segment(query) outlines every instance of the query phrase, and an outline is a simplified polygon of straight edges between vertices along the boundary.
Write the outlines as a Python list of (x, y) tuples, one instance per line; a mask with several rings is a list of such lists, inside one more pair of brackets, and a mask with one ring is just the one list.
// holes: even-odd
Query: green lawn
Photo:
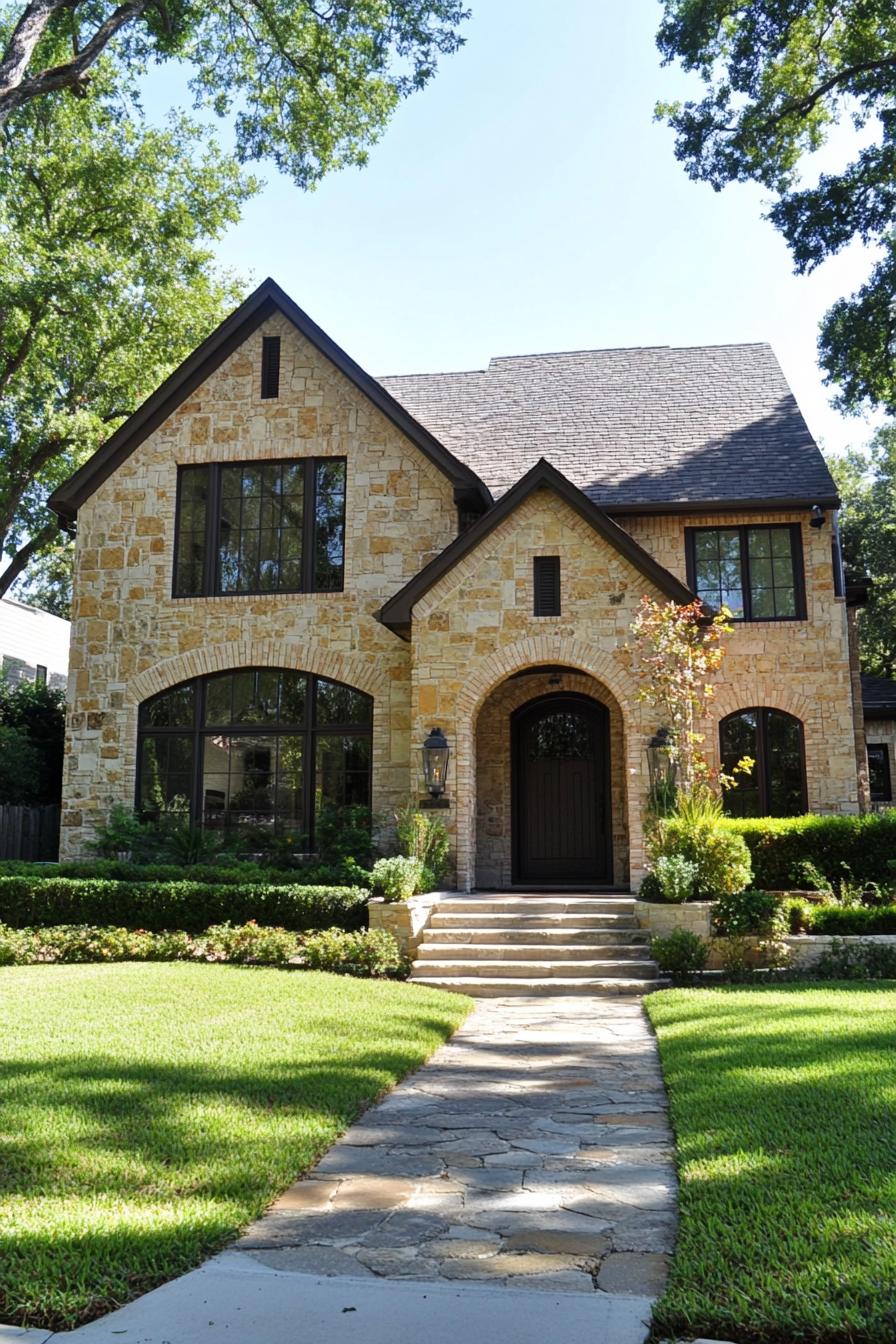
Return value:
[(322, 1153), (366, 1105), (427, 1057), (466, 1016), (469, 999), (397, 983), (219, 965), (118, 964), (8, 968), (0, 969), (0, 1321), (62, 1329), (84, 1322), (192, 1267), (228, 1241)]
[(896, 990), (892, 983), (870, 987), (838, 986), (664, 991), (645, 1001), (657, 1032), (677, 1140), (681, 1187), (681, 1228), (669, 1285), (654, 1317), (656, 1336), (684, 1334), (780, 1344), (891, 1344), (896, 1337)]

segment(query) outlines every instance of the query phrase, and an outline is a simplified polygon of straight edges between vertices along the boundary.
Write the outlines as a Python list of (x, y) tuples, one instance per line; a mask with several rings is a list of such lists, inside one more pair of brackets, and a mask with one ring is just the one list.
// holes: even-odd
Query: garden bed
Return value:
[(890, 1344), (896, 1332), (896, 1187), (893, 1176), (896, 1117), (896, 987), (892, 982), (873, 987), (788, 985), (779, 987), (664, 991), (645, 1000), (656, 1030), (676, 1138), (680, 1183), (680, 1232), (668, 1287), (653, 1315), (657, 1337), (704, 1336), (761, 1344)]
[(0, 1100), (0, 1133), (6, 1135), (0, 1217), (0, 1320), (60, 1330), (72, 1328), (197, 1265), (227, 1243), (322, 1153), (367, 1105), (422, 1061), (456, 1028), (470, 1009), (470, 1001), (458, 995), (381, 981), (354, 981), (316, 973), (176, 963), (163, 965), (39, 966), (0, 969), (0, 1052), (6, 1077)]

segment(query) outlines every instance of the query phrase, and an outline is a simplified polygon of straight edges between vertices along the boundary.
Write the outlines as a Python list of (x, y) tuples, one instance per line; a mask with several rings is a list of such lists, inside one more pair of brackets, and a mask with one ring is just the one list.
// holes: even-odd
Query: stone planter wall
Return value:
[(381, 897), (372, 897), (367, 904), (369, 929), (383, 929), (394, 936), (403, 955), (412, 959), (427, 927), (434, 907), (442, 893), (428, 893), (413, 897), (410, 901), (387, 902)]
[(710, 938), (710, 913), (713, 902), (689, 902), (681, 904), (665, 904), (635, 900), (635, 914), (640, 928), (649, 931), (652, 937), (664, 937), (678, 929), (684, 929), (703, 938)]

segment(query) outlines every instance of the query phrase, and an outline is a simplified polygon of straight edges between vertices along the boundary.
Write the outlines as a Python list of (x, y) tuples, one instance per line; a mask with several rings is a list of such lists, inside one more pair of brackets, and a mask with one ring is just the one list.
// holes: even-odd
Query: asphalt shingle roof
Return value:
[(476, 471), (498, 497), (543, 456), (602, 507), (681, 502), (707, 503), (773, 499), (807, 501), (836, 498), (836, 487), (768, 344), (679, 348), (665, 347), (599, 350), (494, 358), (483, 371), (381, 377), (381, 384), (450, 451)]
[(866, 712), (892, 710), (896, 718), (896, 681), (863, 673), (861, 677), (862, 697), (863, 707)]

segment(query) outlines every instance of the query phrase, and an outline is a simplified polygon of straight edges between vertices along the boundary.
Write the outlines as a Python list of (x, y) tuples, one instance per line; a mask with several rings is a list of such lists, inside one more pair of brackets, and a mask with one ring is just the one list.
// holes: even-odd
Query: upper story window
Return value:
[(698, 527), (685, 529), (689, 586), (708, 604), (717, 609), (724, 605), (729, 607), (735, 619), (744, 621), (804, 619), (806, 612), (800, 529), (799, 523), (721, 527)]
[(339, 591), (343, 587), (346, 464), (343, 458), (304, 459), (179, 467), (173, 594), (177, 597), (242, 594)]

